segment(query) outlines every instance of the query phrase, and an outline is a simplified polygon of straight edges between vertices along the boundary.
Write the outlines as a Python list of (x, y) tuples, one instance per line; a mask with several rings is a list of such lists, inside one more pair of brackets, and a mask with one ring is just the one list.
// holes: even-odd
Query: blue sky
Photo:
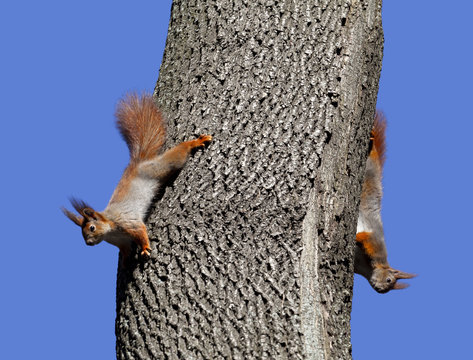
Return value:
[[(1, 57), (0, 78), (3, 135), (0, 144), (4, 171), (1, 182), (3, 259), (0, 263), (2, 284), (0, 337), (2, 341), (0, 357), (4, 359), (110, 359), (115, 357), (115, 285), (118, 250), (106, 244), (92, 248), (85, 246), (78, 229), (58, 211), (70, 195), (81, 196), (99, 209), (104, 208), (128, 160), (127, 150), (113, 124), (113, 113), (117, 99), (130, 90), (153, 90), (164, 47), (171, 1), (84, 1), (79, 2), (19, 0), (1, 3), (0, 8)], [(353, 355), (355, 359), (465, 358), (471, 352), (468, 347), (473, 319), (469, 286), (472, 239), (468, 226), (472, 212), (471, 135), (473, 128), (469, 106), (473, 79), (471, 67), (472, 49), (470, 18), (473, 4), (467, 1), (415, 1), (397, 0), (384, 2), (385, 52), (378, 104), (388, 118), (388, 148), (384, 182), (385, 190), (383, 213), (390, 264), (394, 267), (419, 274), (408, 289), (381, 295), (373, 291), (365, 279), (355, 276), (352, 322)]]

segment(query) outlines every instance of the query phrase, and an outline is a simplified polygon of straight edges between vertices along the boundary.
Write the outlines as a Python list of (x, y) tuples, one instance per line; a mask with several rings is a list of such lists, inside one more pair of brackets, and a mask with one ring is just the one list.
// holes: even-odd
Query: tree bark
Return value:
[(117, 270), (117, 359), (351, 359), (350, 320), (353, 274), (353, 249), (359, 198), (371, 126), (373, 122), (382, 55), (381, 0), (305, 0), (174, 0), (166, 47), (155, 94), (159, 105), (168, 120), (168, 146), (204, 133), (213, 134), (214, 140), (207, 150), (197, 152), (151, 208), (147, 224), (151, 240), (152, 258), (146, 261), (135, 256), (127, 268)]

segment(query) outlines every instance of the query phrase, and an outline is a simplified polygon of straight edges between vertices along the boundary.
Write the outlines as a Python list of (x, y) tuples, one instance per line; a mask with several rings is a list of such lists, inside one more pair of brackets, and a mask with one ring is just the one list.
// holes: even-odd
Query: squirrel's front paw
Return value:
[(151, 256), (149, 251), (151, 251), (151, 249), (149, 248), (144, 248), (141, 252), (141, 256), (142, 256), (147, 259), (151, 257), (149, 256)]
[(205, 143), (212, 141), (212, 136), (210, 135), (200, 135), (198, 139), (196, 139), (196, 143), (197, 143), (196, 147), (204, 147), (205, 145)]

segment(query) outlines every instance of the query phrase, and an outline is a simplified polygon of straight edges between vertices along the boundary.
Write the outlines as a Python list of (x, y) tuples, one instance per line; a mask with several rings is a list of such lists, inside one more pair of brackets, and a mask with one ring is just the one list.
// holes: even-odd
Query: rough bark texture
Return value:
[(207, 150), (197, 152), (151, 210), (148, 223), (153, 252), (150, 261), (134, 260), (127, 269), (118, 271), (116, 335), (118, 359), (351, 359), (350, 319), (353, 273), (353, 247), (361, 182), (367, 152), (368, 136), (374, 114), (382, 57), (381, 0), (348, 1), (242, 0), (174, 0), (166, 48), (156, 90), (157, 100), (169, 123), (168, 146), (202, 133), (212, 133), (214, 141)]

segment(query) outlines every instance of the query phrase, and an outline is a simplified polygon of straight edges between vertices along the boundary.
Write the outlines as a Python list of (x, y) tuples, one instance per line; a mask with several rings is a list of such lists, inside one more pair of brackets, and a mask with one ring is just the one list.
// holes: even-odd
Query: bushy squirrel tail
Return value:
[(377, 155), (381, 168), (383, 167), (385, 161), (386, 155), (386, 138), (385, 134), (386, 128), (386, 119), (382, 111), (377, 110), (376, 113), (374, 124), (371, 134), (373, 141), (373, 146), (371, 152), (376, 151)]
[(130, 153), (130, 162), (140, 161), (150, 159), (156, 156), (158, 152), (164, 144), (166, 137), (166, 125), (151, 95), (149, 94), (144, 94), (140, 96), (135, 93), (127, 94), (127, 95), (118, 102), (116, 113), (117, 127), (128, 146)]

